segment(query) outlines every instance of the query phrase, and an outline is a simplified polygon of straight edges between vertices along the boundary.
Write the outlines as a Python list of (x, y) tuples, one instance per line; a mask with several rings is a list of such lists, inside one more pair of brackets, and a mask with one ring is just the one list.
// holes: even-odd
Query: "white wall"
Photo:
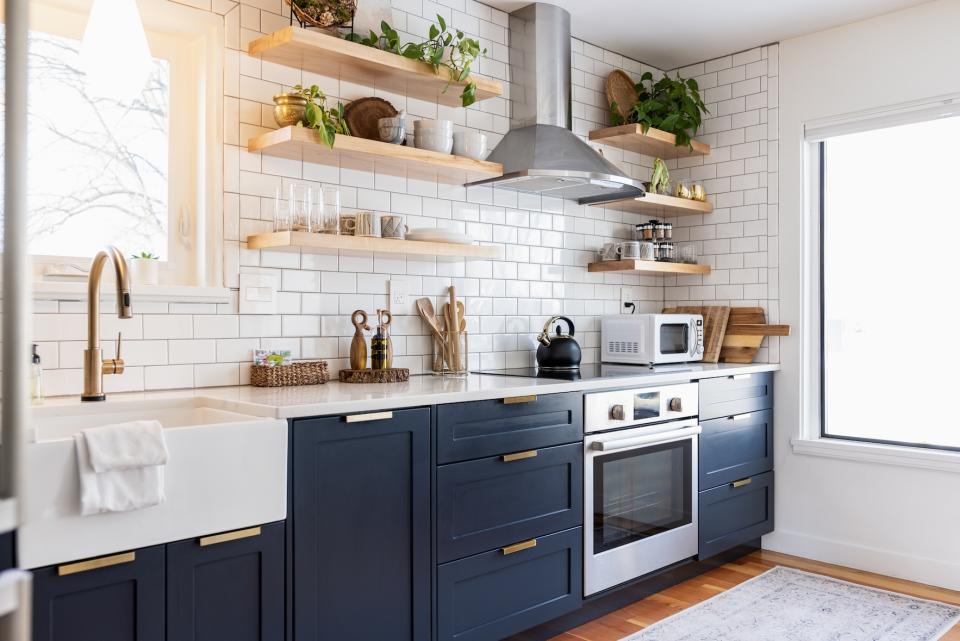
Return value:
[[(955, 471), (938, 471), (794, 454), (789, 440), (801, 433), (802, 336), (812, 328), (803, 324), (801, 297), (802, 226), (803, 222), (802, 129), (805, 122), (960, 92), (960, 37), (960, 0), (941, 1), (780, 43), (780, 310), (782, 322), (793, 324), (794, 338), (781, 342), (780, 354), (782, 369), (777, 378), (776, 422), (777, 438), (777, 531), (763, 540), (767, 548), (960, 590), (960, 464)], [(927, 220), (927, 229), (936, 229), (933, 212), (904, 212)], [(903, 362), (891, 362), (891, 382), (894, 386)], [(891, 313), (900, 313), (892, 292)], [(897, 150), (890, 150), (891, 162), (897, 162)]]

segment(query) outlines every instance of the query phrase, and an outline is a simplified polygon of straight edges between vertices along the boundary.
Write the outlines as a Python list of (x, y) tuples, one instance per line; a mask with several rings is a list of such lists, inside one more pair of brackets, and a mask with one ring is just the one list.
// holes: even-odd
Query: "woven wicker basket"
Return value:
[(302, 9), (295, 0), (285, 0), (286, 4), (290, 7), (295, 17), (303, 24), (318, 28), (335, 35), (337, 27), (349, 24), (356, 9), (356, 0), (330, 0), (325, 3), (317, 3), (328, 10), (322, 19), (315, 18)]
[(251, 385), (261, 387), (298, 386), (324, 384), (329, 378), (327, 361), (303, 361), (281, 366), (253, 365), (251, 371)]

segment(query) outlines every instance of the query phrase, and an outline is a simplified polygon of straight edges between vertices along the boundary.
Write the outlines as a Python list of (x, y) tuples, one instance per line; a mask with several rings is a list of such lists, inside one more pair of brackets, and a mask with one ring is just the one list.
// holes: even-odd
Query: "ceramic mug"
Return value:
[(640, 245), (639, 258), (642, 260), (655, 260), (656, 255), (655, 248), (655, 244), (652, 242), (641, 242)]
[(384, 238), (390, 238), (403, 239), (409, 229), (403, 222), (403, 217), (395, 215), (385, 215), (381, 217), (381, 236)]
[(367, 237), (380, 235), (379, 226), (379, 219), (377, 214), (372, 212), (359, 212), (355, 214), (355, 226), (354, 235)]
[(601, 261), (610, 261), (617, 260), (618, 256), (617, 251), (617, 243), (608, 242), (610, 243), (605, 243), (599, 251), (599, 254)]
[(356, 228), (356, 214), (341, 214), (339, 221), (340, 235), (354, 235)]
[(627, 242), (622, 242), (617, 245), (617, 255), (624, 259), (633, 259), (640, 258), (641, 252), (641, 243), (637, 241), (625, 241)]

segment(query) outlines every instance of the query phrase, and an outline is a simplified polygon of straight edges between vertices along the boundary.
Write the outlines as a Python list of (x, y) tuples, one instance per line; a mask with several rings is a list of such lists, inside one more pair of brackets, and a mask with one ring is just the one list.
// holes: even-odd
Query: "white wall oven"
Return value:
[(595, 393), (585, 396), (585, 432), (584, 507), (586, 523), (584, 529), (584, 596), (592, 595), (696, 555), (698, 543), (697, 517), (698, 435), (701, 431), (697, 418), (697, 384), (686, 384)]

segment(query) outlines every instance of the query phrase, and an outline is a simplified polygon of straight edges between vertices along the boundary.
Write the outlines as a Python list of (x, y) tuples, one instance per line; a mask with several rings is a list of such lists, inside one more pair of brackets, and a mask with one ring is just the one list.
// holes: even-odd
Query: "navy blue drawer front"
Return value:
[(15, 564), (14, 553), (14, 532), (7, 532), (0, 535), (0, 571), (12, 568)]
[(705, 559), (773, 531), (774, 527), (774, 472), (768, 472), (699, 493), (699, 559)]
[(442, 405), (437, 407), (437, 459), (440, 464), (486, 457), (574, 442), (583, 439), (582, 417), (583, 409), (582, 393), (568, 393), (521, 397)]
[(773, 413), (770, 409), (723, 418), (701, 421), (703, 431), (700, 436), (699, 461), (699, 489), (704, 490), (769, 471), (773, 468)]
[(700, 419), (704, 420), (769, 409), (773, 406), (773, 372), (757, 373), (704, 379), (699, 382), (699, 399)]
[(559, 446), (441, 466), (437, 470), (437, 541), (439, 562), (446, 562), (529, 538), (574, 527), (582, 523), (582, 484), (583, 452), (581, 442)]
[(579, 527), (536, 539), (536, 545), (507, 555), (499, 549), (438, 566), (437, 577), (437, 641), (496, 641), (580, 608), (582, 598), (582, 528)]
[(283, 641), (285, 628), (284, 613), (284, 524), (279, 522), (262, 526), (258, 535), (255, 529), (237, 531), (234, 535), (244, 537), (217, 543), (195, 539), (169, 544), (167, 548), (167, 632), (169, 639), (179, 641)]
[(33, 641), (165, 641), (165, 547), (160, 545), (133, 551), (133, 559), (111, 555), (115, 564), (61, 575), (58, 567), (68, 572), (79, 569), (72, 563), (33, 571)]

